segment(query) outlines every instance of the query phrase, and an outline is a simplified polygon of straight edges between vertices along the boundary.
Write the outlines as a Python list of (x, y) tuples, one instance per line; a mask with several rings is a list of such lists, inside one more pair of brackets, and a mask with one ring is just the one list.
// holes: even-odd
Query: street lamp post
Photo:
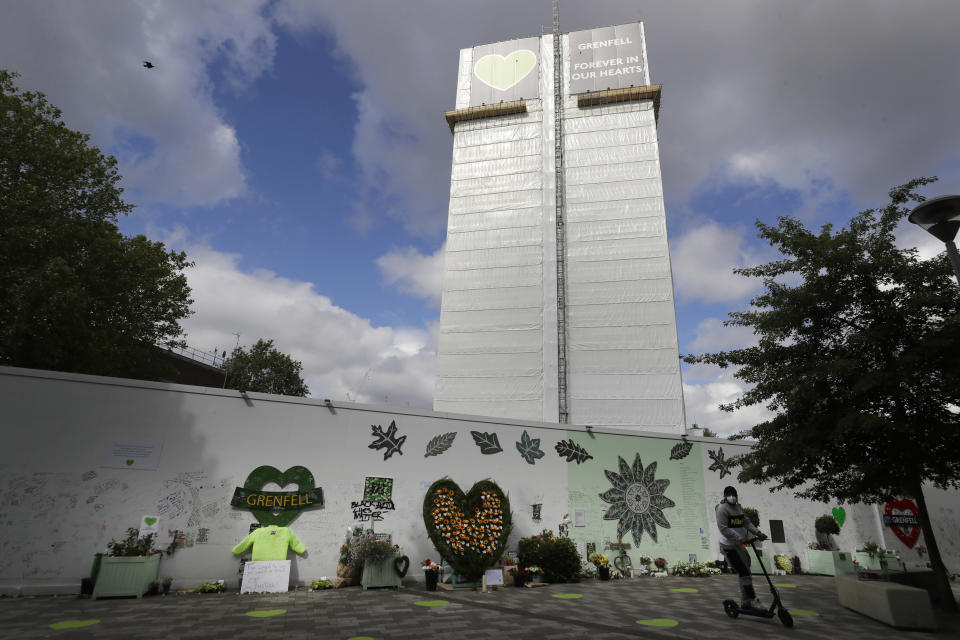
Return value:
[(909, 221), (923, 228), (940, 240), (944, 242), (958, 284), (960, 284), (960, 254), (954, 241), (960, 227), (960, 195), (948, 195), (926, 200), (914, 209), (908, 217)]

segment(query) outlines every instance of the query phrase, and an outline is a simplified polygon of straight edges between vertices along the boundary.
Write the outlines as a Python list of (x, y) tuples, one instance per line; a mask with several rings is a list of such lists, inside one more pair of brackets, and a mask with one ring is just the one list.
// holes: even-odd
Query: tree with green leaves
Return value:
[(89, 144), (89, 135), (70, 130), (61, 120), (61, 111), (47, 101), (42, 93), (19, 90), (13, 82), (17, 75), (0, 69), (0, 364), (25, 367), (158, 380), (172, 372), (155, 347), (181, 345), (183, 332), (178, 322), (190, 313), (190, 289), (182, 269), (190, 265), (185, 254), (166, 250), (164, 245), (141, 236), (123, 237), (116, 226), (119, 215), (129, 213), (133, 206), (123, 201), (115, 159)]
[(248, 351), (238, 346), (224, 364), (227, 374), (227, 388), (248, 391), (305, 397), (309, 394), (309, 390), (301, 376), (302, 363), (279, 351), (273, 345), (273, 340), (260, 339)]
[(755, 346), (685, 358), (685, 362), (737, 367), (735, 375), (751, 387), (737, 401), (720, 407), (728, 411), (763, 403), (775, 416), (744, 433), (758, 441), (749, 452), (733, 460), (741, 466), (740, 481), (774, 482), (774, 489), (797, 489), (796, 495), (821, 501), (880, 503), (908, 495), (916, 504), (942, 607), (956, 609), (922, 490), (925, 484), (944, 489), (960, 487), (960, 293), (945, 254), (922, 261), (915, 249), (897, 249), (893, 231), (909, 211), (907, 204), (925, 199), (916, 190), (936, 178), (919, 178), (890, 191), (890, 204), (855, 215), (848, 226), (835, 231), (830, 224), (813, 233), (794, 217), (779, 217), (776, 226), (757, 222), (758, 234), (779, 250), (783, 258), (766, 264), (734, 270), (741, 275), (763, 279), (764, 291), (752, 300), (750, 310), (731, 313), (727, 325), (751, 327), (759, 340)]

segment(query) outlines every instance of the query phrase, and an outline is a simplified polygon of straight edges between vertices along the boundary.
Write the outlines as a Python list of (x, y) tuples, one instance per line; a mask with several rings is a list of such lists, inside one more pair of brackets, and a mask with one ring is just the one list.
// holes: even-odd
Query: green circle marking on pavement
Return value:
[(266, 618), (284, 614), (288, 611), (284, 609), (273, 609), (271, 610), (256, 610), (247, 612), (245, 615), (256, 618)]
[(555, 598), (566, 599), (577, 599), (582, 598), (582, 594), (576, 593), (558, 593), (551, 596)]
[(792, 616), (803, 617), (820, 616), (817, 612), (801, 609), (793, 609), (788, 611)]
[(688, 593), (697, 593), (699, 590), (695, 588), (672, 588), (669, 590), (675, 592)]
[(89, 620), (68, 620), (55, 623), (48, 625), (52, 629), (71, 629), (85, 627), (101, 623), (99, 619), (91, 619)]
[(432, 600), (430, 601), (415, 601), (414, 604), (418, 606), (431, 607), (438, 607), (447, 605), (450, 602), (442, 600)]
[(636, 623), (641, 625), (648, 626), (668, 628), (677, 626), (679, 624), (677, 620), (662, 618), (651, 619), (637, 620)]
[(774, 586), (780, 588), (796, 588), (797, 585), (793, 584), (785, 583), (774, 583)]

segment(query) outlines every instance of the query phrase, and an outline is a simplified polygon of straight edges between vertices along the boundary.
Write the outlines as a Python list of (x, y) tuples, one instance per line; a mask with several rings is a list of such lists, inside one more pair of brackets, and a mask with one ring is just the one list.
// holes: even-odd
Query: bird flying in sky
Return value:
[(150, 69), (154, 68), (155, 64), (154, 66), (150, 61), (144, 61), (143, 63), (143, 67)]

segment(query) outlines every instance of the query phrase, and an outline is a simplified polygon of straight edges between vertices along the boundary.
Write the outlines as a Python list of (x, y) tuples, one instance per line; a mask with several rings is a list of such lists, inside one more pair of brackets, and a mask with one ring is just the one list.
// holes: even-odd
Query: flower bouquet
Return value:
[(654, 561), (655, 567), (660, 571), (666, 570), (667, 565), (667, 561), (661, 557), (657, 557)]
[(597, 573), (600, 580), (610, 580), (609, 559), (606, 555), (599, 553), (595, 553), (591, 555), (590, 559), (597, 569)]
[(440, 573), (442, 569), (441, 566), (434, 562), (430, 558), (426, 558), (423, 562), (421, 567), (425, 574), (426, 591), (436, 591)]

